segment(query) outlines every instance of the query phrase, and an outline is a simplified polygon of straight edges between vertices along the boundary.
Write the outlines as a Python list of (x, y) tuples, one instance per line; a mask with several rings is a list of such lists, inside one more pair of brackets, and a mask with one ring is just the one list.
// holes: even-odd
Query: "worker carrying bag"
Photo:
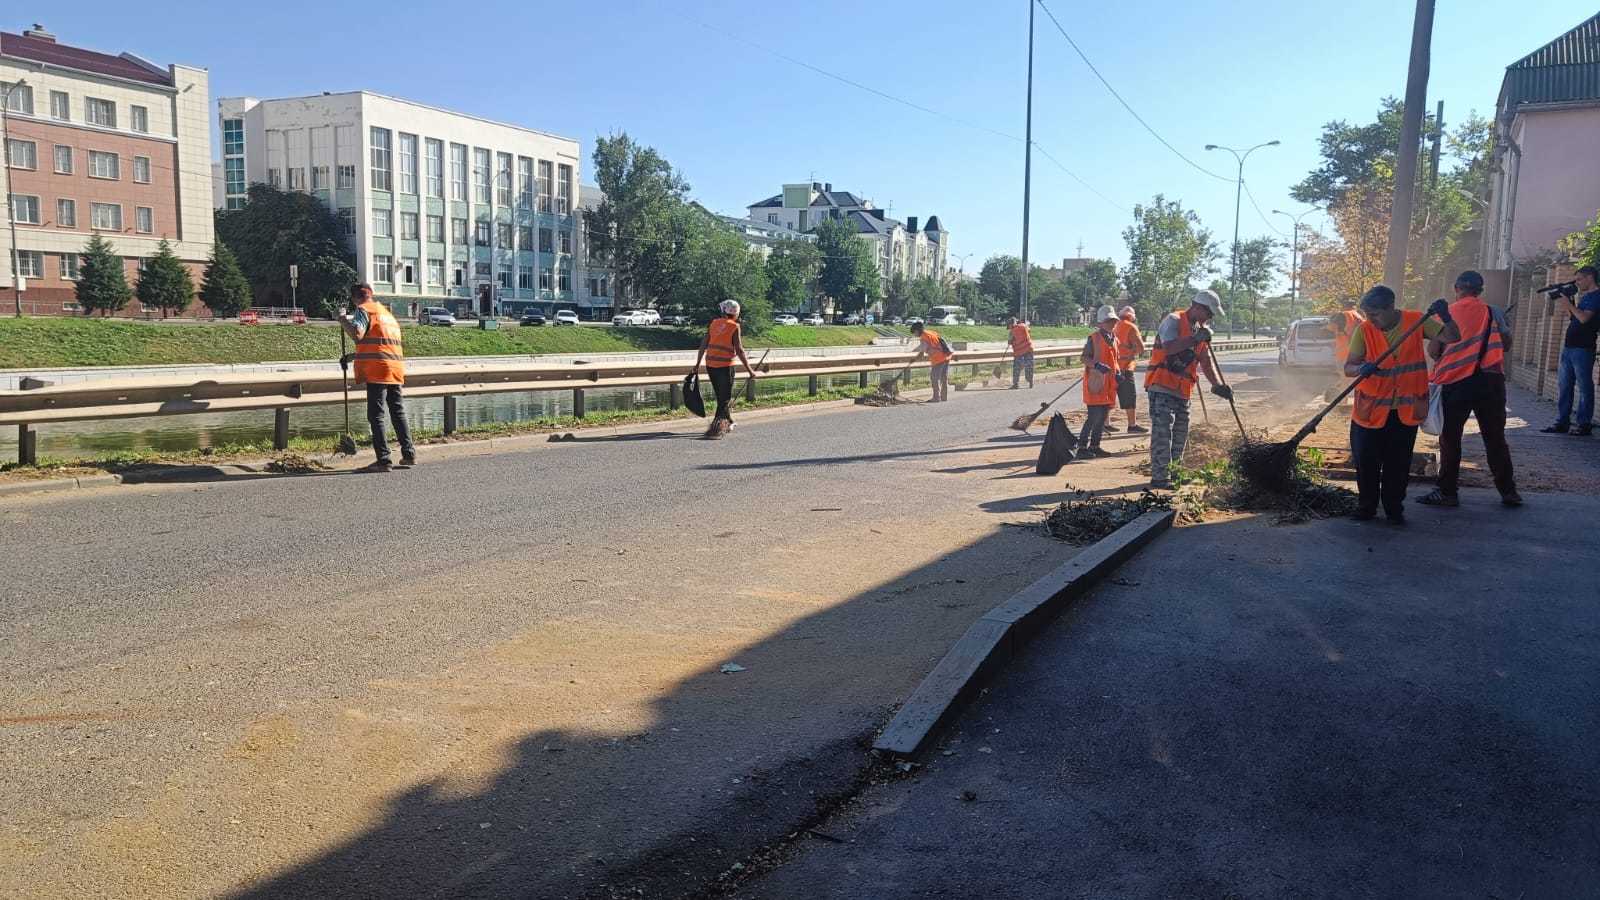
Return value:
[(706, 413), (705, 404), (698, 385), (698, 372), (691, 372), (685, 379), (682, 386), (683, 402), (687, 409), (698, 417), (704, 417)]

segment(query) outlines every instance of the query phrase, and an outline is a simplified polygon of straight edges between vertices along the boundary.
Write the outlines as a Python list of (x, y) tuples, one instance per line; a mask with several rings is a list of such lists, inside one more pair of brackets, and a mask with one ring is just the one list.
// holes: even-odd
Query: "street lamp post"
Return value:
[[(1250, 154), (1263, 147), (1280, 145), (1280, 141), (1273, 140), (1248, 148), (1242, 152), (1227, 146), (1212, 144), (1204, 145), (1207, 151), (1220, 149), (1226, 150), (1234, 155), (1238, 164), (1238, 173), (1236, 183), (1236, 208), (1234, 237), (1232, 247), (1232, 270), (1230, 275), (1229, 306), (1234, 308), (1237, 295), (1238, 242), (1243, 179), (1242, 175), (1244, 163)], [(1233, 337), (1233, 314), (1229, 315), (1229, 337)]]
[(6, 213), (10, 239), (10, 256), (9, 265), (15, 304), (14, 316), (20, 318), (22, 314), (21, 299), (20, 252), (18, 246), (12, 187), (12, 176), (9, 170), (9, 147), (6, 116), (11, 92), (25, 85), (27, 81), (20, 79), (18, 81), (0, 91), (0, 166), (6, 167)]
[(1298, 236), (1302, 218), (1314, 212), (1324, 212), (1320, 207), (1313, 207), (1297, 215), (1294, 215), (1277, 209), (1271, 210), (1273, 214), (1289, 217), (1293, 222), (1293, 237), (1291, 263), (1291, 295), (1289, 321), (1294, 322), (1298, 297)]

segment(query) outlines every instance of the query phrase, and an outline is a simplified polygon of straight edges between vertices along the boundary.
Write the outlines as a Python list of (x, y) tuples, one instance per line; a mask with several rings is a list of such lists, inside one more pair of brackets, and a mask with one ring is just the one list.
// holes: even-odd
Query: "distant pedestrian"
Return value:
[(1018, 318), (1011, 318), (1008, 342), (1013, 358), (1012, 384), (1010, 389), (1018, 389), (1021, 375), (1025, 372), (1029, 389), (1034, 388), (1034, 350), (1029, 323)]
[(1195, 294), (1188, 308), (1175, 311), (1164, 318), (1157, 328), (1145, 381), (1151, 421), (1150, 461), (1152, 489), (1171, 488), (1171, 466), (1182, 458), (1188, 437), (1190, 396), (1197, 381), (1197, 369), (1204, 373), (1214, 395), (1231, 400), (1232, 390), (1220, 382), (1213, 368), (1209, 350), (1214, 335), (1206, 324), (1223, 313), (1220, 298), (1209, 289)]
[(404, 359), (401, 326), (387, 307), (373, 299), (371, 285), (359, 284), (351, 289), (352, 311), (339, 316), (340, 325), (355, 342), (353, 366), (356, 383), (367, 386), (367, 413), (376, 461), (363, 468), (368, 471), (390, 471), (392, 460), (384, 429), (384, 415), (386, 406), (401, 448), (401, 468), (408, 468), (416, 464), (416, 453), (403, 405)]
[(731, 430), (733, 423), (731, 416), (734, 359), (739, 359), (752, 379), (756, 376), (743, 347), (739, 319), (741, 308), (737, 301), (725, 300), (719, 305), (721, 315), (711, 321), (706, 337), (702, 340), (695, 364), (697, 371), (703, 360), (714, 391), (716, 406), (713, 418), (713, 428), (721, 421)]
[(1143, 354), (1145, 347), (1142, 335), (1137, 323), (1135, 309), (1131, 306), (1124, 306), (1119, 313), (1119, 319), (1114, 332), (1118, 347), (1118, 361), (1117, 394), (1120, 407), (1126, 414), (1127, 431), (1132, 434), (1146, 433), (1148, 429), (1137, 424), (1136, 408), (1137, 388), (1134, 370), (1137, 359)]
[(1484, 283), (1481, 273), (1468, 270), (1459, 275), (1454, 286), (1457, 299), (1449, 305), (1449, 314), (1458, 327), (1458, 340), (1448, 342), (1438, 335), (1428, 342), (1428, 352), (1437, 359), (1429, 383), (1440, 386), (1443, 420), (1440, 436), (1440, 471), (1436, 489), (1417, 500), (1426, 506), (1455, 507), (1459, 505), (1458, 488), (1464, 426), (1468, 418), (1476, 418), (1494, 483), (1505, 506), (1520, 506), (1523, 502), (1516, 488), (1512, 460), (1505, 436), (1506, 410), (1505, 354), (1510, 350), (1510, 335), (1505, 333), (1496, 314), (1481, 298)]
[[(1541, 430), (1545, 433), (1567, 433), (1585, 437), (1593, 434), (1594, 384), (1593, 377), (1597, 340), (1600, 335), (1600, 291), (1597, 287), (1597, 269), (1593, 266), (1586, 266), (1577, 270), (1572, 287), (1560, 296), (1569, 319), (1561, 352), (1558, 382), (1558, 417), (1554, 424)], [(1574, 389), (1577, 393), (1576, 419), (1573, 418)], [(1572, 296), (1580, 293), (1575, 304)]]
[(922, 322), (916, 322), (911, 327), (912, 334), (919, 338), (919, 348), (911, 361), (912, 365), (925, 356), (929, 359), (930, 365), (929, 371), (933, 394), (931, 402), (936, 403), (948, 401), (948, 379), (950, 364), (955, 358), (953, 351), (948, 343), (936, 331), (926, 328)]
[(1077, 455), (1080, 459), (1111, 456), (1100, 447), (1106, 423), (1117, 400), (1118, 347), (1114, 334), (1118, 319), (1115, 309), (1108, 304), (1098, 309), (1096, 329), (1091, 333), (1084, 347), (1082, 360), (1084, 371), (1082, 394), (1087, 411), (1087, 416), (1079, 436)]

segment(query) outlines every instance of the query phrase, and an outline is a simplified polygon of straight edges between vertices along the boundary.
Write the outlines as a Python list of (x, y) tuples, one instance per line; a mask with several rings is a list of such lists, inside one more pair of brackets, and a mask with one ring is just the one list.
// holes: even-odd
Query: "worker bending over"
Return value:
[(365, 384), (367, 391), (367, 413), (376, 459), (363, 470), (386, 473), (394, 466), (384, 432), (384, 417), (386, 408), (401, 448), (401, 468), (408, 468), (416, 464), (416, 453), (403, 404), (404, 358), (401, 327), (387, 307), (373, 299), (372, 288), (365, 283), (353, 286), (350, 293), (353, 312), (339, 315), (339, 324), (354, 341), (353, 367), (356, 384)]
[(1214, 337), (1207, 323), (1223, 313), (1219, 297), (1209, 289), (1195, 294), (1189, 307), (1167, 315), (1158, 326), (1146, 372), (1145, 383), (1152, 425), (1150, 449), (1151, 487), (1155, 489), (1171, 488), (1171, 464), (1181, 460), (1188, 436), (1190, 396), (1197, 381), (1196, 369), (1203, 371), (1214, 395), (1231, 400), (1233, 392), (1218, 379), (1210, 358), (1210, 345)]
[(926, 355), (931, 365), (929, 371), (933, 394), (931, 402), (947, 402), (949, 388), (948, 383), (949, 367), (955, 356), (948, 343), (935, 331), (926, 328), (922, 322), (916, 322), (911, 327), (912, 334), (920, 339), (918, 349), (910, 364), (914, 364)]

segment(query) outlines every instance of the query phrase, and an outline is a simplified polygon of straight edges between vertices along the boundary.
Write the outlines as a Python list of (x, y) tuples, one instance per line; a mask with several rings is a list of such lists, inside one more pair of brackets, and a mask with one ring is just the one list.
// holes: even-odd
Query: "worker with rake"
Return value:
[(1034, 350), (1029, 323), (1022, 319), (1014, 317), (1010, 321), (1009, 333), (1007, 342), (1013, 357), (1011, 390), (1019, 389), (1020, 376), (1025, 372), (1029, 389), (1034, 388)]
[(1111, 456), (1100, 445), (1107, 421), (1117, 400), (1118, 347), (1114, 331), (1119, 320), (1115, 309), (1109, 305), (1102, 305), (1098, 311), (1096, 328), (1091, 333), (1084, 347), (1082, 362), (1085, 374), (1083, 380), (1083, 398), (1087, 411), (1087, 416), (1079, 436), (1077, 456), (1081, 459)]
[(1220, 298), (1211, 290), (1202, 290), (1194, 295), (1188, 308), (1174, 311), (1165, 317), (1157, 328), (1145, 380), (1151, 423), (1150, 460), (1152, 489), (1171, 489), (1171, 464), (1181, 459), (1188, 439), (1190, 398), (1197, 381), (1197, 368), (1204, 372), (1213, 394), (1228, 400), (1232, 399), (1232, 390), (1219, 380), (1211, 362), (1210, 345), (1214, 337), (1207, 324), (1223, 313)]
[(722, 314), (710, 322), (706, 337), (702, 340), (695, 364), (696, 371), (703, 361), (715, 395), (716, 407), (708, 435), (720, 436), (733, 427), (731, 412), (733, 388), (733, 365), (736, 357), (752, 379), (756, 376), (742, 343), (739, 319), (741, 308), (737, 301), (729, 299), (722, 302), (718, 308)]

